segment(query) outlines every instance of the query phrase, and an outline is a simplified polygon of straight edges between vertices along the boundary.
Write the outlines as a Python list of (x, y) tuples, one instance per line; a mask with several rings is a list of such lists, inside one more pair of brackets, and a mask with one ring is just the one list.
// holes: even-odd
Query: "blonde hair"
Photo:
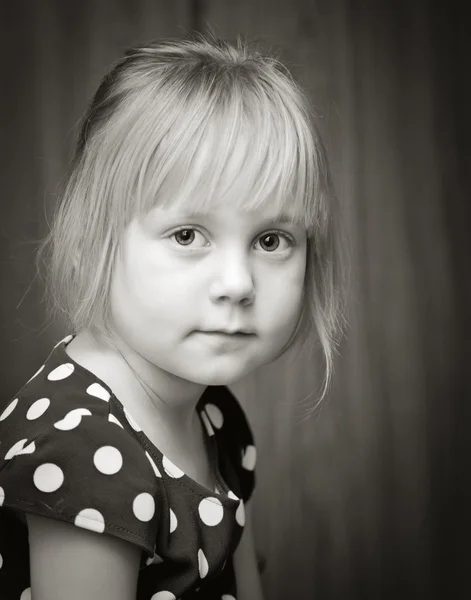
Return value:
[[(333, 372), (333, 357), (346, 324), (342, 245), (338, 206), (330, 178), (326, 154), (315, 123), (314, 112), (305, 93), (278, 58), (258, 52), (253, 43), (239, 37), (234, 45), (211, 34), (192, 33), (181, 38), (161, 40), (129, 49), (103, 79), (84, 118), (73, 162), (48, 235), (41, 243), (37, 257), (38, 273), (41, 264), (47, 268), (45, 295), (49, 316), (58, 315), (72, 332), (91, 327), (107, 339), (110, 324), (108, 305), (110, 283), (122, 233), (131, 219), (155, 206), (191, 205), (195, 212), (206, 212), (229, 198), (241, 209), (256, 209), (269, 200), (278, 213), (288, 211), (304, 223), (308, 234), (308, 251), (303, 308), (298, 327), (283, 352), (295, 344), (320, 340), (327, 372), (321, 401), (325, 395)], [(233, 153), (236, 146), (242, 143), (244, 152)], [(234, 165), (234, 157), (243, 157)]]

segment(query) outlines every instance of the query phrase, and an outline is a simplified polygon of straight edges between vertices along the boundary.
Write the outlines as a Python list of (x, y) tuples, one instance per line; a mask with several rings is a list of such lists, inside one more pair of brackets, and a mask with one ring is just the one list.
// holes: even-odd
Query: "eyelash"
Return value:
[[(278, 235), (283, 238), (287, 241), (290, 248), (296, 245), (294, 238), (286, 233), (280, 230), (270, 230), (262, 234), (258, 239), (259, 240), (269, 235), (274, 234)], [(197, 227), (183, 226), (176, 229), (169, 234), (169, 238), (172, 238), (176, 234), (182, 231), (197, 231), (203, 235), (204, 235)], [(191, 245), (186, 246), (182, 244), (179, 244), (180, 247), (190, 247)], [(277, 248), (272, 252), (267, 252), (267, 254), (271, 254), (277, 250)]]

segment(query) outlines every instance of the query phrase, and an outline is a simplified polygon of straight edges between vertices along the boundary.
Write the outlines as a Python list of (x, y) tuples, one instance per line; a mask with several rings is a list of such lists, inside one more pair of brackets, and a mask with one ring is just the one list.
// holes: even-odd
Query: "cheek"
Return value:
[(302, 292), (302, 282), (295, 281), (285, 282), (284, 286), (279, 286), (270, 294), (270, 298), (259, 307), (262, 313), (267, 309), (268, 301), (272, 307), (272, 314), (274, 318), (280, 321), (279, 325), (287, 324), (298, 315), (302, 302), (303, 295)]
[(306, 263), (304, 256), (302, 254), (298, 259), (288, 266), (285, 270), (281, 270), (275, 274), (271, 273), (267, 281), (267, 287), (270, 288), (270, 292), (274, 298), (276, 297), (277, 301), (297, 305), (303, 293), (305, 277)]
[(148, 265), (148, 261), (133, 254), (128, 254), (124, 260), (118, 262), (115, 269), (111, 285), (111, 300), (114, 313), (124, 318), (125, 316), (129, 319), (138, 315), (140, 311), (146, 311), (158, 297), (157, 293), (153, 288), (155, 285), (155, 279), (152, 275)]
[(263, 288), (258, 297), (258, 313), (262, 322), (266, 322), (271, 328), (280, 332), (287, 328), (289, 329), (297, 320), (302, 307), (304, 283), (304, 270), (298, 268), (297, 270), (275, 277), (270, 277), (267, 283)]
[(183, 274), (178, 268), (169, 268), (168, 262), (134, 256), (129, 258), (116, 273), (115, 294), (115, 301), (123, 307), (128, 306), (138, 318), (151, 318), (171, 321), (173, 316), (177, 316), (181, 311), (194, 303), (194, 296), (197, 282), (191, 277), (191, 273)]

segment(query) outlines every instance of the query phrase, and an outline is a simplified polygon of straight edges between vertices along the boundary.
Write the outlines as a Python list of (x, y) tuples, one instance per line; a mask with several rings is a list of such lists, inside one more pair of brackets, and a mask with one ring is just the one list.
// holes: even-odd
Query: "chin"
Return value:
[(250, 368), (227, 368), (225, 369), (221, 368), (216, 371), (206, 372), (202, 369), (196, 374), (191, 374), (187, 379), (199, 384), (209, 386), (226, 386), (234, 384), (256, 370), (252, 364)]
[(242, 374), (238, 374), (237, 376), (233, 375), (232, 377), (230, 376), (222, 377), (224, 376), (216, 376), (209, 379), (206, 385), (211, 386), (228, 386), (234, 384), (242, 379), (248, 374), (246, 373)]

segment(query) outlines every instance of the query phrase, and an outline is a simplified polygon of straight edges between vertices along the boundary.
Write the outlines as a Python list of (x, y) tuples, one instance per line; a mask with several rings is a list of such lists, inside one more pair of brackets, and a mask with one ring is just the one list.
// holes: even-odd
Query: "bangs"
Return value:
[(308, 115), (302, 113), (303, 107), (288, 108), (289, 104), (272, 89), (266, 90), (242, 88), (242, 82), (235, 80), (231, 89), (219, 90), (210, 97), (188, 99), (183, 106), (174, 111), (172, 123), (164, 128), (160, 115), (146, 114), (148, 131), (167, 130), (156, 145), (157, 137), (138, 136), (134, 156), (140, 156), (140, 171), (133, 191), (134, 209), (145, 214), (156, 206), (168, 209), (185, 210), (204, 214), (227, 205), (245, 211), (265, 209), (275, 216), (284, 214), (311, 230), (317, 222), (322, 200), (316, 145)]

